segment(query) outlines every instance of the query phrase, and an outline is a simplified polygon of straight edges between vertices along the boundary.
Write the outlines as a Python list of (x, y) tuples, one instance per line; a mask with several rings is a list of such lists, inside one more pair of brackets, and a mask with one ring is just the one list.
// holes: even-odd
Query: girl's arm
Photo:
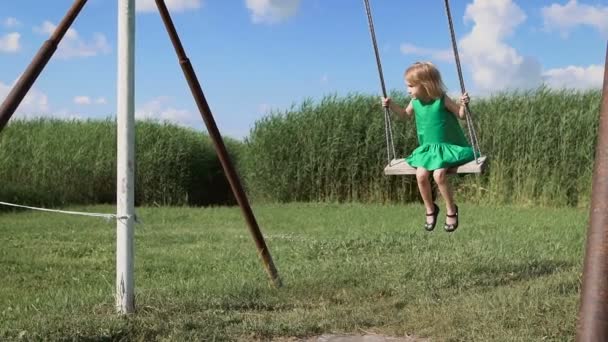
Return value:
[(405, 109), (405, 112), (408, 118), (411, 118), (413, 116), (414, 112), (414, 110), (413, 106), (412, 101), (410, 101)]
[(413, 107), (410, 101), (407, 107), (404, 108), (396, 104), (389, 98), (383, 98), (382, 103), (383, 107), (387, 107), (391, 110), (390, 111), (396, 114), (400, 117), (402, 118), (406, 117), (410, 118), (413, 114)]
[(446, 108), (460, 119), (464, 119), (465, 118), (466, 110), (465, 106), (469, 101), (469, 97), (467, 93), (464, 93), (461, 98), (461, 102), (460, 105), (453, 101), (449, 96), (445, 95), (444, 97), (444, 101)]

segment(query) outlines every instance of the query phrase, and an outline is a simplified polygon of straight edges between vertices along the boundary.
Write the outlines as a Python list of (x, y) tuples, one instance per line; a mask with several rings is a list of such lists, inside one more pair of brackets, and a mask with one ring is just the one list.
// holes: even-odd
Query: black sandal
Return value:
[(459, 224), (458, 217), (458, 207), (459, 206), (455, 205), (455, 214), (451, 215), (446, 215), (446, 217), (452, 218), (456, 218), (456, 222), (453, 224), (447, 224), (447, 222), (444, 226), (444, 230), (447, 232), (454, 232), (458, 227), (458, 222)]
[(437, 222), (437, 218), (440, 210), (438, 206), (434, 203), (434, 212), (429, 214), (430, 213), (426, 213), (426, 216), (431, 216), (433, 217), (433, 221), (434, 222), (430, 223), (425, 222), (424, 229), (428, 231), (433, 231), (435, 227)]

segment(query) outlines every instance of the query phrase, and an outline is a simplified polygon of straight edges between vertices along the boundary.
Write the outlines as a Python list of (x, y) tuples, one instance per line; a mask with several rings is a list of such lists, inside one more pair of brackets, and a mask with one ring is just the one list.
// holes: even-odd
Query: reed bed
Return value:
[[(1, 200), (30, 205), (59, 206), (75, 204), (114, 203), (116, 198), (116, 124), (112, 121), (36, 119), (24, 121), (14, 121), (0, 134), (0, 177), (3, 185), (0, 189)], [(233, 203), (233, 199), (216, 154), (207, 135), (192, 130), (166, 123), (142, 121), (136, 123), (136, 185), (135, 198), (137, 205), (201, 205)], [(226, 144), (235, 156), (243, 145), (235, 141), (230, 141)]]
[[(383, 176), (383, 169), (388, 162), (384, 115), (377, 96), (350, 94), (343, 97), (328, 95), (319, 101), (307, 100), (284, 111), (275, 111), (257, 121), (244, 142), (225, 138), (228, 149), (251, 198), (264, 202), (331, 202), (400, 203), (420, 200), (415, 179), (410, 176)], [(597, 90), (580, 91), (540, 89), (501, 93), (482, 98), (473, 98), (471, 107), (483, 154), (489, 156), (489, 169), (482, 175), (457, 175), (452, 178), (458, 200), (480, 203), (582, 207), (589, 203), (601, 93)], [(0, 189), (0, 199), (35, 205), (53, 205), (111, 203), (115, 202), (116, 150), (115, 122), (111, 121), (69, 121), (40, 119), (12, 122), (0, 136), (0, 178), (5, 185)], [(142, 121), (136, 124), (136, 203), (144, 205), (213, 205), (234, 203), (233, 197), (208, 136), (190, 129), (164, 123)], [(392, 124), (397, 156), (404, 157), (417, 146), (415, 122), (409, 119), (397, 120), (393, 117)], [(403, 104), (410, 100), (393, 91), (394, 100)]]
[[(345, 97), (327, 96), (317, 103), (308, 100), (283, 112), (274, 112), (256, 123), (246, 141), (248, 151), (243, 162), (246, 166), (249, 186), (258, 197), (279, 201), (360, 201), (364, 202), (413, 201), (419, 199), (414, 177), (386, 177), (382, 172), (387, 162), (384, 117), (378, 96), (351, 94)], [(482, 153), (489, 156), (489, 170), (481, 176), (460, 175), (452, 177), (458, 194), (462, 198), (473, 202), (510, 203), (528, 205), (582, 206), (588, 203), (601, 96), (599, 91), (552, 90), (543, 87), (534, 90), (499, 93), (485, 98), (473, 98), (471, 109), (481, 145)], [(398, 156), (405, 156), (417, 146), (414, 120), (393, 120), (394, 140)], [(404, 105), (409, 100), (393, 93), (394, 100)]]

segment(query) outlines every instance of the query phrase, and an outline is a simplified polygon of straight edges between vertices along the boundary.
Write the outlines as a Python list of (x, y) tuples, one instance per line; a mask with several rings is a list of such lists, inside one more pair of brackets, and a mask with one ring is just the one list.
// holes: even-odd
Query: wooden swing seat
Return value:
[[(385, 175), (416, 175), (416, 169), (408, 164), (402, 157), (401, 159), (394, 159), (385, 167), (384, 171)], [(480, 156), (478, 159), (459, 166), (448, 169), (448, 173), (456, 173), (460, 174), (473, 173), (482, 173), (486, 166), (486, 156)]]

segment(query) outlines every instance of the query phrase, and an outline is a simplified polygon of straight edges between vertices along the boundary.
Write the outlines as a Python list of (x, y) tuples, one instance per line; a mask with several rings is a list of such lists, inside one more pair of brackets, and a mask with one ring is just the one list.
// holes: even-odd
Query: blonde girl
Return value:
[(430, 179), (432, 175), (445, 202), (446, 208), (446, 218), (444, 228), (447, 232), (452, 232), (458, 228), (458, 207), (455, 203), (447, 175), (447, 169), (466, 163), (475, 159), (472, 147), (470, 146), (458, 121), (465, 118), (465, 105), (470, 101), (467, 93), (462, 94), (459, 105), (448, 97), (439, 71), (431, 62), (416, 62), (406, 70), (404, 77), (411, 100), (408, 105), (404, 108), (392, 102), (390, 98), (382, 98), (382, 105), (402, 117), (415, 117), (417, 134), (419, 145), (409, 156), (405, 158), (409, 165), (416, 168), (417, 184), (426, 209), (426, 221), (423, 227), (428, 231), (432, 231), (436, 226), (439, 208), (433, 201)]

